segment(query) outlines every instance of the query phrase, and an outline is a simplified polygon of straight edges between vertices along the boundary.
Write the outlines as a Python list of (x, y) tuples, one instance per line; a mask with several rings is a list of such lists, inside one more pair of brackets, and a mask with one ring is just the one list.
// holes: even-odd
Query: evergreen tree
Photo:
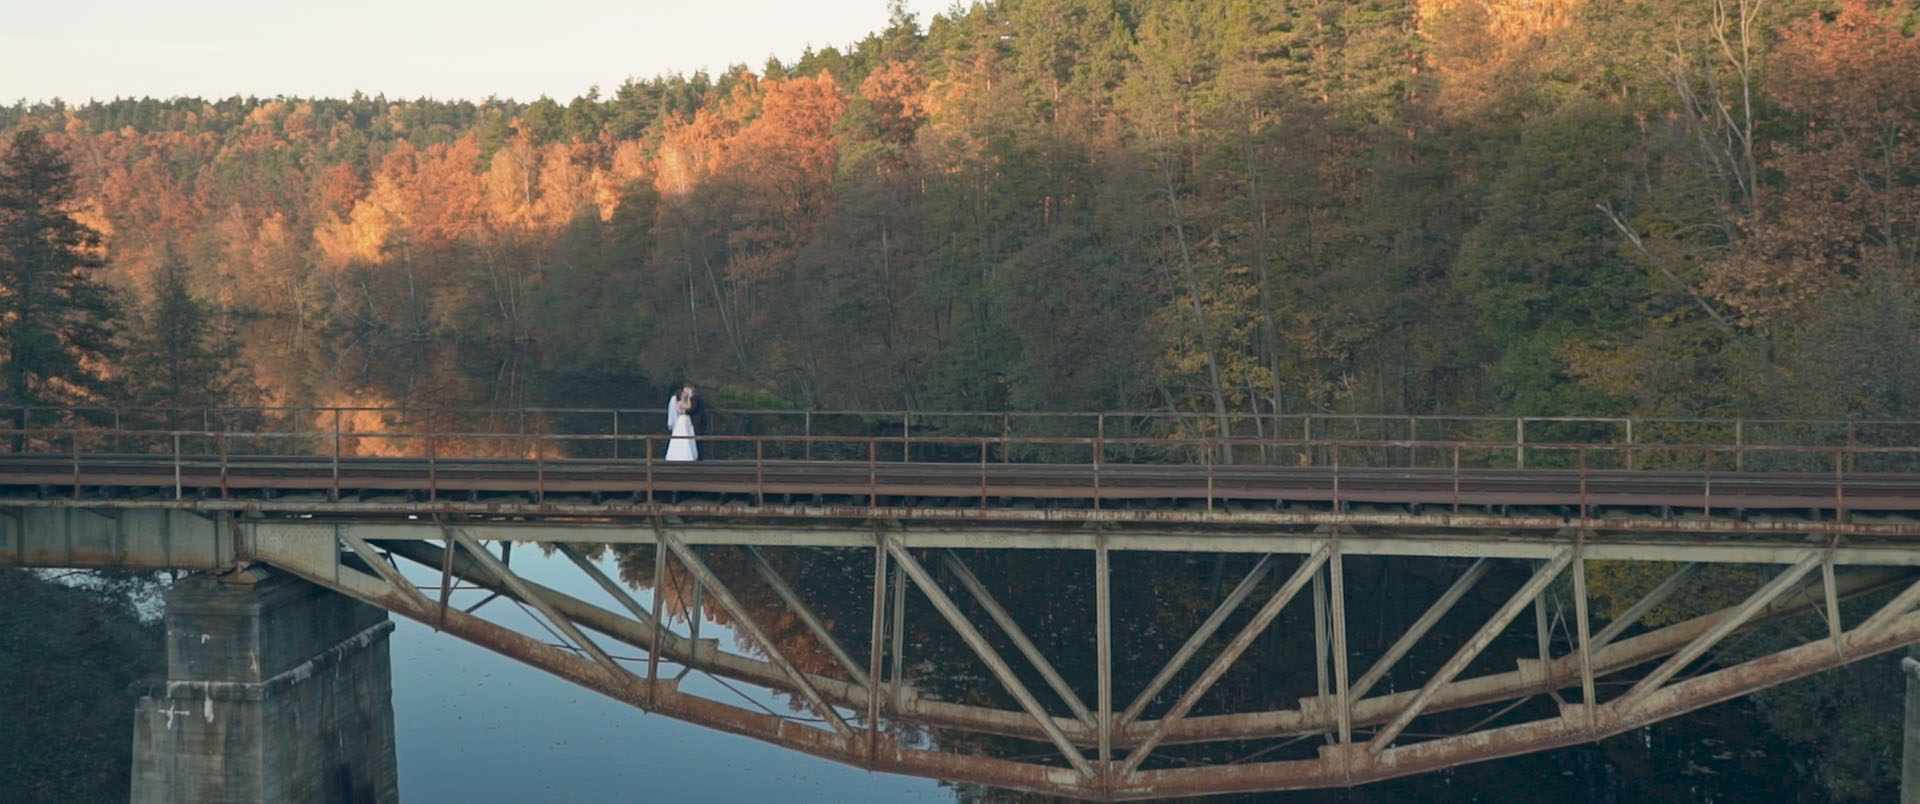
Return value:
[[(104, 263), (98, 253), (101, 235), (76, 219), (70, 207), (76, 191), (69, 161), (32, 128), (17, 132), (0, 158), (0, 361), (0, 388), (13, 406), (13, 427), (23, 429), (28, 425), (27, 406), (81, 403), (101, 398), (108, 383), (102, 372), (110, 359), (117, 304), (111, 293), (93, 274)], [(24, 445), (24, 438), (15, 434), (16, 450)]]
[(217, 407), (242, 401), (235, 397), (243, 385), (233, 364), (236, 352), (231, 336), (220, 327), (209, 304), (193, 296), (188, 285), (189, 268), (179, 258), (170, 256), (153, 281), (153, 303), (139, 318), (128, 352), (131, 373), (127, 379), (131, 398), (137, 405), (175, 409)]

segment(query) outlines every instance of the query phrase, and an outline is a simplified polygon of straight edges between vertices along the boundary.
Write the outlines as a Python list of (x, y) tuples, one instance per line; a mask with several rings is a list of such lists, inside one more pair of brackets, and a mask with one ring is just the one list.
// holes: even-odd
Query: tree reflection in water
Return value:
[[(1795, 749), (1754, 724), (1752, 704), (1742, 699), (1589, 745), (1506, 758), (1348, 789), (1214, 797), (1208, 801), (1271, 800), (1278, 795), (1300, 802), (1737, 802), (1767, 798), (1822, 800), (1827, 794), (1805, 762), (1780, 761)], [(1258, 560), (1254, 554), (1112, 553), (1114, 708), (1124, 709)], [(956, 553), (1084, 702), (1097, 700), (1093, 556), (1086, 551), (982, 550)], [(1462, 573), (1468, 561), (1348, 556), (1345, 564), (1350, 672), (1357, 678)], [(1199, 701), (1190, 716), (1293, 709), (1317, 692), (1312, 600), (1302, 592)], [(866, 665), (872, 632), (873, 552), (865, 549), (783, 548), (760, 551), (857, 663)], [(1020, 706), (918, 589), (905, 596), (904, 681), (922, 698), (1016, 711)], [(745, 548), (703, 545), (698, 553), (786, 657), (808, 672), (842, 679), (849, 677), (803, 621), (756, 574)], [(1532, 572), (1522, 561), (1496, 566), (1373, 690), (1374, 694), (1417, 688)], [(1328, 736), (1310, 736), (1161, 746), (1145, 768), (1312, 758)], [(1064, 765), (1059, 752), (1049, 743), (896, 721), (883, 715), (883, 729), (944, 751)], [(932, 551), (913, 551), (1052, 715), (1071, 716), (1067, 706)], [(1292, 570), (1297, 558), (1286, 557), (1145, 710), (1142, 720), (1159, 718)], [(1507, 702), (1425, 715), (1401, 742), (1554, 715), (1558, 704), (1549, 696)], [(1511, 671), (1517, 659), (1537, 657), (1535, 618), (1523, 614), (1461, 676)], [(662, 594), (668, 616), (685, 621), (696, 603), (691, 577), (671, 559)], [(651, 589), (655, 564), (651, 545), (616, 547), (623, 581)], [(1051, 797), (956, 783), (956, 797), (965, 802), (1039, 802)], [(1557, 653), (1563, 651), (1572, 608), (1563, 588), (1547, 593)], [(701, 609), (704, 619), (725, 624), (730, 618), (709, 601)], [(796, 713), (806, 707), (800, 696), (787, 696)], [(743, 636), (736, 648), (758, 652)]]

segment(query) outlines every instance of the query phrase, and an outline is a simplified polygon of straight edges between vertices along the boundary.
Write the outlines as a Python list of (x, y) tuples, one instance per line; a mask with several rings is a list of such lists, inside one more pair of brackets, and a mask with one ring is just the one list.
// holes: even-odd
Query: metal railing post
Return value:
[(1745, 447), (1744, 443), (1743, 420), (1737, 418), (1734, 423), (1735, 441), (1735, 472), (1744, 472), (1744, 457)]
[(1846, 461), (1847, 461), (1849, 470), (1857, 470), (1855, 450), (1857, 445), (1856, 438), (1856, 424), (1850, 421), (1847, 426)]
[(1635, 446), (1635, 437), (1633, 423), (1633, 419), (1629, 417), (1625, 421), (1626, 441), (1627, 446), (1626, 455), (1625, 468), (1630, 471), (1634, 469), (1634, 460), (1636, 451)]
[(1844, 470), (1846, 454), (1843, 450), (1835, 450), (1835, 475), (1836, 524), (1844, 524), (1846, 517), (1844, 490)]
[(1315, 464), (1315, 459), (1313, 446), (1312, 413), (1303, 414), (1302, 448), (1305, 458), (1304, 465), (1311, 466)]
[(1525, 417), (1516, 417), (1516, 445), (1515, 449), (1516, 459), (1516, 468), (1525, 468), (1525, 425), (1526, 421)]
[[(336, 407), (333, 411), (333, 420), (332, 477), (331, 499), (338, 501), (340, 495), (340, 475), (341, 439), (341, 409)], [(176, 454), (178, 449), (178, 444), (176, 435)]]
[(980, 449), (980, 506), (983, 511), (988, 508), (988, 479), (987, 470), (990, 439), (982, 438), (979, 443)]
[(427, 441), (427, 448), (429, 491), (428, 502), (437, 502), (437, 445), (436, 440), (430, 429), (426, 437)]
[(1711, 519), (1711, 505), (1712, 475), (1714, 460), (1714, 451), (1712, 446), (1702, 448), (1705, 456), (1705, 464), (1703, 486), (1703, 498), (1702, 513), (1705, 518)]
[(1203, 444), (1202, 452), (1206, 470), (1206, 509), (1209, 513), (1213, 510), (1214, 490), (1213, 453), (1211, 446)]
[(1332, 475), (1331, 488), (1331, 501), (1332, 513), (1336, 514), (1340, 513), (1340, 481), (1341, 451), (1339, 442), (1335, 442), (1331, 446)]
[(1093, 508), (1096, 512), (1101, 509), (1101, 468), (1103, 447), (1103, 439), (1100, 434), (1104, 427), (1098, 427), (1093, 445), (1092, 482)]
[(1588, 446), (1583, 444), (1578, 450), (1580, 489), (1579, 515), (1583, 519), (1588, 518)]
[(1460, 446), (1456, 443), (1452, 449), (1452, 505), (1453, 513), (1458, 514), (1460, 507), (1460, 488), (1461, 484), (1460, 473), (1461, 463), (1460, 459), (1461, 453)]

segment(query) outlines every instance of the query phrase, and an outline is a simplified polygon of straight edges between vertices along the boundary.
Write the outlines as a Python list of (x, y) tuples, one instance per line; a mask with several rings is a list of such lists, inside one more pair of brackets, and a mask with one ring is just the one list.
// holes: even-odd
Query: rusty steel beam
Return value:
[(627, 670), (610, 657), (566, 616), (553, 607), (551, 603), (531, 588), (500, 559), (494, 556), (481, 544), (455, 527), (448, 530), (457, 546), (464, 548), (505, 583), (522, 601), (531, 605), (580, 649), (585, 652), (608, 671), (616, 675), (626, 674)]
[[(906, 617), (906, 593), (907, 584), (905, 570), (896, 562), (893, 569), (893, 585), (891, 635), (891, 668), (889, 694), (892, 711), (898, 712), (904, 709), (903, 691), (904, 687), (904, 637)], [(876, 535), (883, 549), (888, 537)]]
[(1718, 623), (1696, 638), (1654, 670), (1642, 678), (1614, 703), (1619, 710), (1631, 710), (1634, 705), (1658, 689), (1682, 669), (1705, 654), (1708, 650), (1769, 604), (1819, 564), (1822, 558), (1820, 553), (1815, 552), (1778, 575), (1757, 590)]
[[(489, 541), (653, 544), (658, 540), (650, 523), (669, 515), (683, 520), (670, 530), (688, 544), (870, 548), (874, 526), (853, 523), (859, 512), (796, 510), (739, 510), (736, 506), (688, 503), (638, 515), (559, 511), (559, 502), (531, 512), (510, 503), (479, 503), (485, 518), (465, 517), (462, 528)], [(324, 539), (335, 522), (359, 530), (367, 540), (440, 540), (445, 537), (434, 523), (409, 519), (404, 507), (392, 507), (379, 517), (341, 510), (313, 519), (245, 518), (216, 533), (210, 524), (175, 534), (170, 551), (156, 550), (158, 540), (132, 525), (122, 525), (99, 547), (92, 558), (68, 559), (64, 543), (35, 547), (49, 535), (65, 540), (64, 512), (81, 509), (14, 507), (11, 512), (26, 522), (28, 544), (8, 555), (9, 519), (0, 515), (0, 562), (44, 566), (111, 566), (125, 568), (198, 568), (194, 561), (215, 562), (270, 534), (309, 533)], [(1111, 550), (1305, 554), (1327, 539), (1323, 532), (1306, 532), (1310, 525), (1273, 527), (1235, 515), (1264, 516), (1262, 512), (1228, 512), (1207, 523), (1176, 521), (1176, 510), (1160, 521), (1098, 523)], [(1345, 552), (1356, 555), (1547, 559), (1571, 542), (1566, 538), (1488, 522), (1481, 530), (1435, 531), (1422, 515), (1384, 515), (1366, 531), (1351, 533)], [(909, 548), (1049, 549), (1092, 550), (1097, 537), (1076, 516), (1092, 512), (1048, 509), (1024, 512), (1032, 521), (930, 521), (903, 514), (941, 509), (885, 509), (887, 526)], [(1709, 540), (1588, 529), (1586, 556), (1590, 561), (1649, 561), (1792, 564), (1806, 550), (1809, 527), (1801, 523), (1772, 532)], [(1920, 551), (1911, 539), (1849, 537), (1832, 549), (1837, 566), (1920, 566)], [(216, 511), (203, 517), (177, 511), (155, 529), (177, 520), (211, 523), (229, 521)], [(160, 509), (100, 508), (101, 513), (119, 512), (121, 520), (154, 515)]]
[(398, 593), (414, 598), (416, 603), (423, 603), (427, 602), (423, 594), (374, 548), (351, 533), (341, 532), (339, 538), (358, 557), (372, 569)]
[[(1350, 511), (1281, 510), (1270, 511), (1188, 508), (955, 508), (882, 504), (836, 505), (631, 501), (614, 497), (598, 503), (553, 496), (541, 502), (509, 500), (398, 502), (346, 498), (337, 501), (291, 498), (129, 499), (0, 498), (0, 505), (24, 508), (148, 509), (293, 515), (383, 517), (404, 521), (408, 517), (513, 517), (561, 521), (578, 518), (639, 520), (668, 515), (697, 520), (724, 518), (747, 520), (774, 519), (853, 522), (877, 520), (926, 523), (1011, 524), (1080, 524), (1295, 527), (1339, 526), (1478, 531), (1558, 531), (1568, 528), (1591, 530), (1599, 534), (1718, 534), (1783, 538), (1783, 548), (1811, 532), (1853, 538), (1920, 536), (1920, 521), (1909, 517), (1876, 519), (1850, 516), (1849, 520), (1770, 518), (1740, 519), (1723, 512), (1711, 517), (1664, 518), (1659, 516), (1601, 513), (1570, 517), (1519, 511), (1503, 514), (1358, 508)], [(1678, 557), (1669, 560), (1754, 561), (1758, 559), (1713, 558), (1741, 545), (1687, 544), (1666, 545), (1670, 553), (1687, 546), (1702, 558)], [(1598, 550), (1593, 558), (1646, 558), (1623, 547), (1612, 555)], [(1062, 540), (1078, 549), (1090, 549), (1091, 534)], [(1872, 555), (1873, 546), (1856, 544), (1841, 549), (1845, 554)], [(1234, 549), (1241, 552), (1304, 552), (1251, 545)], [(642, 531), (628, 532), (626, 541), (643, 541)], [(842, 538), (826, 546), (853, 546)], [(569, 540), (563, 533), (548, 539)], [(1192, 549), (1167, 546), (1147, 549)]]
[(775, 643), (761, 630), (748, 609), (738, 601), (719, 579), (691, 549), (670, 535), (664, 537), (667, 546), (687, 569), (694, 575), (698, 584), (710, 590), (741, 632), (764, 652), (768, 658), (805, 697), (817, 714), (843, 735), (854, 734), (851, 729), (797, 666), (793, 665)]
[(1476, 560), (1401, 636), (1351, 688), (1348, 694), (1354, 698), (1363, 698), (1384, 675), (1483, 577), (1491, 569), (1486, 558)]
[[(616, 583), (597, 566), (587, 560), (571, 543), (556, 543), (556, 550), (566, 557), (598, 586), (617, 602), (621, 604), (642, 628), (653, 628), (656, 618), (638, 603), (627, 590)], [(444, 567), (445, 577), (451, 578), (453, 554), (450, 550)]]
[(1125, 709), (1116, 720), (1116, 727), (1123, 729), (1138, 719), (1148, 704), (1186, 665), (1204, 644), (1255, 589), (1271, 570), (1276, 558), (1270, 554), (1263, 557), (1214, 609)]
[[(541, 586), (541, 592), (579, 622), (646, 650), (656, 634), (667, 640), (659, 652), (710, 672), (765, 687), (789, 689), (779, 671), (764, 662), (728, 653), (710, 654), (708, 662), (694, 659), (684, 637), (658, 630), (640, 629), (631, 621)], [(1319, 709), (1188, 717), (1169, 732), (1168, 743), (1285, 737), (1336, 729), (1337, 714)], [(1428, 708), (1435, 711), (1483, 704), (1579, 684), (1578, 668), (1564, 660), (1551, 665), (1545, 680), (1515, 671), (1450, 683)], [(920, 699), (906, 695), (897, 714), (925, 723), (1025, 739), (1046, 740), (1044, 734), (1022, 713)], [(1723, 613), (1717, 612), (1629, 639), (1594, 656), (1596, 674), (1609, 674), (1673, 652), (1717, 621)], [(1404, 706), (1412, 691), (1358, 701), (1352, 720), (1362, 725), (1383, 722)], [(864, 710), (869, 704), (865, 691), (836, 679), (810, 675), (810, 681), (845, 707)], [(1890, 569), (1841, 576), (1842, 595), (1850, 597), (1909, 576)], [(407, 558), (433, 567), (442, 562), (437, 549), (421, 543), (405, 541), (386, 543), (386, 547)], [(1150, 720), (1115, 733), (1115, 747), (1135, 745), (1155, 726)], [(1056, 724), (1078, 744), (1094, 746), (1098, 735), (1081, 730), (1074, 720), (1056, 718)], [(502, 586), (463, 561), (457, 568), (464, 581), (498, 591)], [(1766, 615), (1772, 618), (1804, 609), (1774, 605)]]
[(1167, 732), (1185, 716), (1205, 693), (1216, 683), (1319, 569), (1328, 557), (1331, 548), (1323, 548), (1307, 557), (1288, 580), (1273, 595), (1181, 696), (1141, 742), (1133, 748), (1117, 772), (1118, 776), (1124, 778), (1134, 773), (1157, 746), (1166, 738)]
[(1600, 631), (1593, 639), (1593, 649), (1598, 649), (1608, 644), (1627, 628), (1637, 623), (1652, 609), (1664, 602), (1702, 567), (1697, 563), (1687, 563), (1642, 597)]
[[(640, 624), (647, 636), (646, 649), (648, 658), (647, 691), (649, 705), (654, 702), (659, 680), (659, 660), (662, 653), (663, 637), (670, 633), (664, 621), (663, 596), (667, 569), (666, 559), (669, 552), (662, 544), (656, 543), (654, 547), (654, 572), (652, 578), (652, 611), (663, 615), (650, 622)], [(689, 660), (694, 658), (693, 646), (689, 642), (687, 654)], [(657, 530), (659, 526), (657, 519), (654, 524)]]
[(874, 558), (873, 591), (871, 602), (870, 648), (866, 714), (870, 754), (877, 753), (877, 745), (879, 722), (879, 706), (882, 696), (879, 687), (882, 670), (883, 635), (885, 631), (887, 554), (883, 546), (876, 542), (873, 550)]
[(747, 546), (746, 551), (755, 570), (795, 616), (801, 621), (855, 683), (865, 687), (869, 684), (868, 676), (858, 666), (824, 624), (779, 575), (755, 546)]
[(1330, 695), (1328, 674), (1329, 652), (1327, 581), (1325, 575), (1317, 572), (1312, 581), (1315, 666), (1317, 695), (1319, 699), (1327, 699)]
[[(661, 693), (652, 711), (857, 766), (1096, 800), (1127, 800), (1150, 797), (1333, 786), (1410, 774), (1532, 750), (1589, 741), (1845, 662), (1822, 641), (1663, 687), (1630, 717), (1613, 716), (1596, 729), (1583, 718), (1556, 718), (1390, 749), (1377, 761), (1360, 760), (1349, 767), (1325, 760), (1238, 765), (1212, 771), (1180, 768), (1146, 771), (1108, 791), (1056, 768), (982, 757), (945, 755), (907, 749), (883, 735), (878, 754), (833, 734), (775, 717), (685, 695), (670, 688)], [(612, 685), (591, 661), (468, 615), (450, 611), (447, 631), (644, 709), (646, 699), (644, 678)], [(300, 553), (262, 557), (314, 581), (426, 623), (436, 614), (430, 601), (414, 600), (383, 581), (350, 569), (312, 565)], [(1856, 659), (1920, 640), (1920, 613), (1898, 617), (1879, 634), (1848, 633), (1859, 650)], [(1627, 649), (1644, 635), (1614, 645), (1615, 650)]]
[(1571, 568), (1575, 609), (1577, 643), (1576, 647), (1581, 685), (1581, 703), (1591, 728), (1595, 723), (1596, 689), (1592, 658), (1594, 646), (1590, 633), (1589, 609), (1584, 551), (1584, 533), (1582, 540), (1576, 547)]
[(1573, 551), (1569, 549), (1538, 569), (1525, 585), (1472, 636), (1427, 682), (1403, 710), (1377, 732), (1367, 745), (1367, 751), (1376, 756), (1386, 749), (1425, 708), (1443, 686), (1450, 682), (1489, 645), (1502, 629), (1551, 582), (1570, 563)]
[(1392, 748), (1375, 759), (1357, 751), (1349, 776), (1342, 764), (1323, 754), (1320, 759), (1172, 768), (1141, 772), (1112, 791), (1107, 800), (1113, 801), (1343, 787), (1432, 772), (1470, 763), (1587, 743), (1838, 666), (1859, 657), (1870, 656), (1920, 641), (1920, 612), (1896, 619), (1885, 633), (1858, 641), (1859, 655), (1842, 661), (1823, 640), (1701, 675), (1663, 688), (1632, 717), (1616, 717), (1603, 704), (1599, 727), (1588, 726), (1587, 718), (1564, 709), (1561, 716)]
[(1920, 605), (1920, 581), (1916, 581), (1875, 612), (1856, 629), (1857, 633), (1872, 634), (1913, 609), (1916, 605)]
[(1110, 559), (1107, 548), (1103, 545), (1095, 549), (1096, 602), (1096, 654), (1097, 724), (1098, 744), (1097, 749), (1098, 775), (1103, 792), (1111, 789), (1112, 742), (1114, 727), (1112, 680), (1113, 662), (1111, 644), (1111, 608)]
[(951, 550), (941, 552), (943, 563), (974, 599), (1003, 630), (1016, 647), (1074, 714), (1076, 720), (1090, 728), (1095, 725), (1091, 712), (1019, 626), (977, 578)]
[(889, 535), (885, 543), (890, 556), (913, 580), (927, 598), (990, 670), (1068, 761), (1083, 776), (1093, 780), (1097, 775), (1084, 756), (1044, 709), (1006, 663), (918, 562)]
[[(641, 709), (856, 767), (1093, 800), (1102, 799), (1100, 793), (1070, 776), (1063, 778), (1058, 768), (986, 757), (956, 755), (905, 747), (890, 735), (879, 736), (879, 752), (869, 754), (861, 741), (779, 717), (679, 692), (671, 679), (662, 679), (650, 699), (647, 680), (636, 676), (611, 676), (590, 659), (457, 610), (448, 613), (445, 632)], [(284, 558), (274, 564), (307, 580), (429, 625), (437, 616), (430, 602), (418, 595), (408, 596), (383, 580), (348, 569), (343, 573)]]
[(1347, 642), (1346, 599), (1344, 580), (1344, 545), (1337, 531), (1329, 543), (1328, 573), (1330, 588), (1332, 622), (1330, 626), (1334, 667), (1334, 699), (1335, 711), (1333, 721), (1337, 726), (1336, 745), (1351, 745), (1355, 696), (1351, 695)]

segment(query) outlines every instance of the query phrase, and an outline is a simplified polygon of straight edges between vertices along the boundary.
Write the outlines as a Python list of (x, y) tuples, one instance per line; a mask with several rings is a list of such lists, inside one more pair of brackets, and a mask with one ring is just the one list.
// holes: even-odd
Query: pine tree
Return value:
[[(188, 283), (188, 267), (176, 256), (170, 255), (153, 280), (151, 305), (138, 317), (128, 351), (131, 372), (127, 380), (131, 397), (137, 405), (172, 409), (221, 407), (245, 401), (236, 396), (244, 385), (234, 368), (235, 348), (231, 336), (220, 327), (209, 304), (193, 296)], [(179, 426), (176, 415), (168, 415), (167, 427)]]
[[(0, 394), (13, 405), (13, 427), (23, 431), (29, 423), (28, 406), (74, 404), (97, 400), (103, 396), (109, 383), (103, 373), (110, 360), (118, 305), (110, 290), (94, 276), (103, 263), (98, 253), (101, 235), (76, 219), (71, 209), (75, 188), (70, 162), (33, 129), (16, 132), (0, 161)], [(17, 432), (13, 440), (16, 450), (24, 446), (25, 438)]]

